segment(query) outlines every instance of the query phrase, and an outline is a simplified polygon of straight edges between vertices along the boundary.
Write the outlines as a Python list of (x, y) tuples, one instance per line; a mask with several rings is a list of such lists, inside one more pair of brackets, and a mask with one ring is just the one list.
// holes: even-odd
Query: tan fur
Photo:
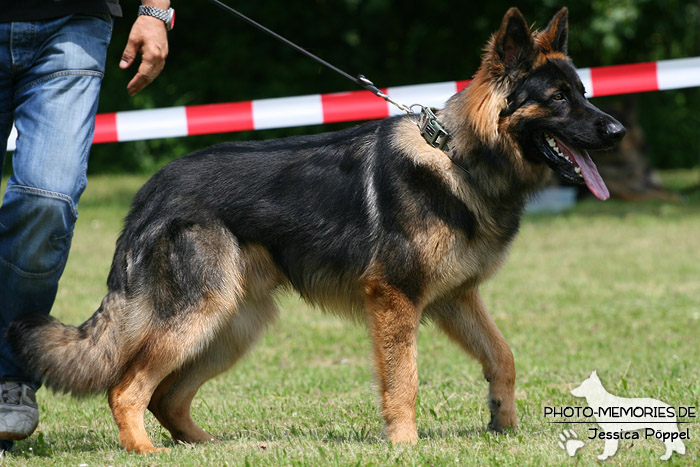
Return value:
[(208, 380), (228, 369), (241, 358), (278, 314), (274, 301), (269, 295), (263, 298), (248, 300), (241, 304), (229, 324), (222, 329), (208, 347), (187, 365), (175, 371), (162, 381), (151, 398), (148, 407), (164, 427), (169, 430), (174, 440), (190, 443), (195, 443), (215, 440), (214, 437), (197, 426), (190, 416), (191, 403), (201, 385)]
[[(240, 251), (230, 232), (221, 229), (207, 230), (197, 227), (192, 230), (192, 242), (198, 242), (204, 247), (202, 254), (215, 255), (222, 275), (224, 285), (208, 291), (201, 303), (187, 314), (187, 318), (170, 331), (166, 331), (154, 325), (140, 343), (141, 349), (129, 363), (119, 382), (109, 393), (109, 403), (119, 430), (119, 441), (129, 451), (150, 452), (155, 449), (147, 437), (143, 423), (143, 412), (148, 407), (177, 440), (188, 442), (200, 442), (214, 439), (194, 423), (190, 416), (191, 401), (199, 388), (204, 382), (227, 369), (240, 358), (278, 313), (269, 292), (280, 285), (282, 276), (272, 262), (268, 252), (259, 246), (250, 246)], [(136, 309), (147, 308), (141, 304)]]
[[(538, 31), (534, 33), (534, 38), (540, 52), (540, 57), (546, 57), (556, 59), (563, 59), (568, 60), (566, 54), (553, 50), (553, 44), (556, 39), (557, 35), (561, 33), (561, 28), (564, 27), (568, 14), (568, 10), (565, 6), (553, 17), (548, 27), (543, 31)], [(539, 65), (537, 62), (535, 66)]]
[(477, 217), (477, 223), (482, 231), (477, 240), (469, 241), (462, 234), (437, 221), (424, 230), (414, 225), (413, 235), (416, 245), (420, 247), (430, 280), (429, 292), (423, 299), (423, 303), (429, 303), (450, 290), (466, 282), (479, 283), (489, 278), (498, 270), (505, 260), (509, 245), (496, 240), (499, 226), (488, 206), (483, 205), (479, 194), (471, 192), (469, 185), (464, 184), (464, 172), (450, 160), (449, 154), (428, 145), (422, 137), (417, 126), (407, 119), (398, 125), (394, 141), (396, 146), (417, 164), (426, 167), (439, 176), (457, 198), (461, 200)]
[(515, 370), (512, 352), (500, 331), (488, 313), (477, 289), (467, 287), (448, 299), (434, 304), (426, 313), (433, 317), (443, 331), (466, 351), (477, 359), (482, 365), (484, 376), (490, 384), (489, 397), (492, 414), (491, 428), (498, 430), (508, 427), (515, 428), (517, 424), (514, 395)]
[(240, 258), (243, 266), (242, 281), (243, 294), (247, 297), (255, 299), (259, 299), (268, 297), (270, 291), (281, 285), (284, 281), (284, 275), (276, 266), (268, 250), (260, 245), (253, 244), (246, 247), (242, 250)]
[(418, 386), (417, 363), (417, 333), (420, 322), (420, 312), (401, 291), (379, 279), (366, 281), (365, 288), (370, 331), (382, 405), (382, 414), (385, 420), (385, 432), (388, 440), (395, 443), (399, 442), (416, 443), (418, 439), (416, 424), (415, 406)]

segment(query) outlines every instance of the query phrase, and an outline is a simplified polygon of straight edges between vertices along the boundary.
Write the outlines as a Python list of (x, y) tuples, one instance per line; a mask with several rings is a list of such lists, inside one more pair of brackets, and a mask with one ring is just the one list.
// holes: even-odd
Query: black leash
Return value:
[(319, 63), (368, 90), (380, 97), (385, 98), (386, 95), (379, 90), (371, 81), (362, 75), (354, 77), (349, 74), (289, 40), (257, 22), (240, 12), (226, 4), (218, 0), (209, 0), (213, 3), (228, 12), (234, 15), (263, 32), (273, 37)]
[(233, 8), (219, 0), (209, 0), (213, 3), (229, 13), (234, 15), (263, 32), (271, 36), (346, 78), (395, 106), (410, 115), (412, 107), (417, 106), (421, 108), (421, 117), (418, 123), (421, 133), (428, 143), (437, 148), (444, 149), (450, 136), (431, 109), (418, 104), (415, 104), (409, 107), (392, 100), (389, 96), (376, 87), (374, 83), (361, 74), (355, 77), (338, 68), (305, 49), (257, 22)]

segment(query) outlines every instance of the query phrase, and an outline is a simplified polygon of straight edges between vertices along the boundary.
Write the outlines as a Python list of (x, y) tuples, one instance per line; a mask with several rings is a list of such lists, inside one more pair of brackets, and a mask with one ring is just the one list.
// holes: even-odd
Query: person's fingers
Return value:
[(141, 63), (135, 75), (127, 86), (127, 91), (132, 96), (140, 91), (153, 81), (163, 69), (168, 52), (167, 32), (164, 23), (158, 19), (146, 16), (141, 16), (135, 22), (129, 36), (128, 42), (119, 65), (123, 69), (128, 68), (134, 61), (137, 54), (141, 53)]
[(119, 66), (121, 69), (125, 69), (129, 67), (133, 62), (136, 56), (138, 49), (136, 44), (132, 41), (130, 36), (129, 40), (122, 54)]
[(132, 79), (127, 86), (128, 93), (132, 96), (144, 89), (149, 84), (158, 76), (164, 67), (165, 63), (165, 58), (152, 58), (144, 54), (142, 57), (142, 61), (135, 76)]

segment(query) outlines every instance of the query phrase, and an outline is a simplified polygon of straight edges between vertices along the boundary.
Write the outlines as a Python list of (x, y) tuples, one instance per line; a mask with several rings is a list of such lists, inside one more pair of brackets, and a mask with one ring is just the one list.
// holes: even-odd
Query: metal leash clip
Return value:
[(426, 141), (433, 147), (443, 150), (447, 144), (450, 137), (450, 135), (445, 129), (431, 108), (427, 107), (421, 106), (420, 118), (418, 124), (421, 134)]
[(432, 146), (441, 150), (448, 150), (447, 145), (450, 135), (439, 120), (431, 108), (418, 104), (414, 104), (409, 107), (395, 101), (387, 94), (378, 89), (372, 82), (363, 75), (357, 76), (357, 83), (364, 87), (379, 97), (384, 99), (406, 113), (411, 116), (414, 107), (418, 107), (421, 109), (419, 119), (417, 123), (423, 138)]

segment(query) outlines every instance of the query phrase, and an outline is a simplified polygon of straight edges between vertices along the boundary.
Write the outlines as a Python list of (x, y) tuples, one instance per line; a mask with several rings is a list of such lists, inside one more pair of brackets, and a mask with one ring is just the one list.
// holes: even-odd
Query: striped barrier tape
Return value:
[[(94, 143), (118, 142), (217, 133), (279, 128), (384, 118), (402, 112), (370, 92), (364, 90), (348, 92), (265, 99), (239, 102), (175, 107), (156, 109), (97, 114)], [(578, 73), (587, 91), (587, 98), (621, 94), (695, 87), (700, 86), (700, 57), (663, 61), (577, 69)], [(449, 82), (393, 87), (381, 90), (395, 100), (408, 105), (419, 103), (426, 106), (441, 107), (449, 97), (467, 86), (470, 81), (453, 81)], [(8, 151), (15, 148), (16, 132), (14, 127), (8, 143)]]

